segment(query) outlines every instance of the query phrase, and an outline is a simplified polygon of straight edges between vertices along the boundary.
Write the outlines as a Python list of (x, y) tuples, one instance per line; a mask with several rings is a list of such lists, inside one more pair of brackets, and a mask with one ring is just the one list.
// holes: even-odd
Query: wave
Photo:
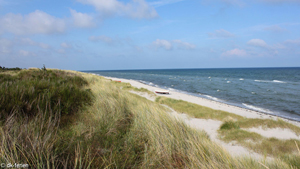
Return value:
[(271, 81), (263, 80), (253, 80), (256, 82), (270, 83), (285, 83), (287, 82), (276, 80)]
[(211, 95), (202, 95), (208, 98), (216, 101), (220, 101), (218, 98), (210, 96)]
[(272, 114), (273, 114), (270, 110), (258, 107), (251, 105), (245, 104), (247, 103), (243, 103), (241, 104), (248, 108), (253, 110), (265, 113)]
[(278, 83), (285, 83), (287, 82), (277, 80), (273, 80), (273, 82)]

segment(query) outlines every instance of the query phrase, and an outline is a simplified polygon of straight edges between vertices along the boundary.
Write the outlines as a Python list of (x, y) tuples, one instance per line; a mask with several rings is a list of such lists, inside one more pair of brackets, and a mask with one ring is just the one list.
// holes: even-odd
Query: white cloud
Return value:
[(220, 1), (224, 2), (228, 4), (235, 5), (240, 7), (244, 7), (245, 5), (245, 3), (241, 0), (222, 0)]
[(287, 47), (282, 44), (278, 43), (279, 44), (274, 44), (272, 48), (275, 49), (285, 49)]
[(50, 15), (42, 11), (37, 10), (34, 12), (30, 13), (27, 15), (23, 16), (20, 14), (16, 14), (10, 13), (0, 18), (0, 32), (8, 32), (16, 34), (34, 34), (38, 33), (45, 34), (60, 33), (64, 32), (66, 28), (66, 24), (64, 20)]
[(296, 39), (294, 40), (288, 39), (290, 40), (287, 40), (283, 43), (288, 44), (296, 44), (300, 45), (300, 39)]
[(41, 48), (46, 49), (50, 48), (51, 47), (47, 44), (39, 42), (36, 42), (29, 38), (21, 38), (19, 39), (15, 39), (14, 42), (15, 44), (19, 44), (25, 46), (37, 46)]
[(76, 10), (70, 9), (71, 15), (72, 15), (72, 19), (74, 26), (82, 28), (87, 28), (94, 27), (96, 25), (93, 17), (90, 15), (83, 13), (77, 12)]
[(282, 32), (286, 31), (286, 29), (279, 27), (281, 26), (275, 25), (271, 25), (273, 26), (268, 26), (264, 28), (264, 30), (269, 31), (276, 32), (274, 33)]
[(231, 50), (230, 50), (222, 53), (221, 56), (231, 57), (232, 56), (242, 57), (247, 55), (246, 51), (241, 49), (236, 48)]
[(146, 19), (158, 17), (158, 15), (156, 11), (153, 7), (149, 6), (145, 0), (132, 0), (126, 4), (117, 0), (76, 0), (81, 3), (86, 4), (93, 5), (96, 9), (98, 11), (104, 16), (111, 15), (116, 15), (125, 16), (133, 18), (140, 18), (138, 19), (146, 18)]
[(153, 42), (153, 45), (158, 48), (163, 48), (167, 50), (171, 50), (173, 47), (173, 46), (170, 41), (158, 39), (157, 40)]
[(264, 40), (258, 39), (253, 39), (249, 41), (248, 40), (247, 44), (253, 46), (267, 48), (269, 48), (269, 46)]
[(161, 39), (157, 39), (156, 41), (152, 42), (152, 45), (157, 48), (163, 48), (167, 50), (172, 50), (174, 48), (190, 50), (195, 49), (196, 47), (195, 45), (187, 42), (184, 42), (180, 40), (174, 40), (170, 41)]
[(158, 1), (151, 2), (149, 3), (151, 6), (158, 7), (166, 5), (175, 3), (180, 2), (185, 0), (160, 0)]
[(218, 2), (226, 3), (226, 4), (240, 7), (244, 7), (246, 5), (243, 0), (202, 0), (202, 3), (207, 4), (211, 4), (220, 3)]
[(5, 54), (11, 53), (11, 47), (13, 44), (10, 40), (6, 39), (0, 39), (0, 53)]
[(223, 29), (219, 29), (221, 30), (215, 30), (217, 31), (208, 33), (208, 36), (214, 38), (227, 38), (234, 37), (235, 35)]
[(32, 54), (28, 51), (24, 50), (20, 50), (19, 53), (19, 54), (23, 56), (28, 56)]
[(63, 43), (62, 42), (60, 46), (63, 48), (72, 48), (72, 45), (64, 42)]
[(300, 0), (259, 0), (257, 1), (262, 2), (275, 3), (279, 3), (292, 2), (300, 2)]
[(197, 47), (195, 45), (190, 43), (184, 42), (180, 40), (173, 40), (173, 42), (177, 44), (178, 48), (189, 49), (187, 50), (194, 49)]
[(132, 39), (127, 37), (127, 38), (112, 37), (104, 36), (106, 35), (102, 35), (100, 36), (90, 36), (89, 39), (90, 41), (95, 42), (100, 42), (104, 43), (108, 45), (114, 45), (112, 46), (119, 45), (128, 45), (134, 47), (133, 42), (132, 44)]
[(103, 35), (101, 36), (91, 36), (90, 35), (89, 40), (95, 42), (101, 41), (108, 44), (111, 44), (115, 41), (111, 38)]

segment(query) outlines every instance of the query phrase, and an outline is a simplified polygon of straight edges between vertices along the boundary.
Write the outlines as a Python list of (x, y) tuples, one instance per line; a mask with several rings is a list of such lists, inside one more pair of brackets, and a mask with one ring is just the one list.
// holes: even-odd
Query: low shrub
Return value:
[(0, 74), (0, 110), (1, 114), (0, 119), (2, 120), (12, 114), (12, 112), (17, 112), (18, 115), (25, 116), (35, 116), (39, 110), (46, 110), (43, 112), (58, 112), (64, 115), (75, 113), (78, 109), (84, 105), (92, 104), (92, 94), (89, 89), (85, 89), (82, 87), (88, 83), (81, 77), (65, 72), (57, 70), (25, 70), (14, 76), (7, 74)]

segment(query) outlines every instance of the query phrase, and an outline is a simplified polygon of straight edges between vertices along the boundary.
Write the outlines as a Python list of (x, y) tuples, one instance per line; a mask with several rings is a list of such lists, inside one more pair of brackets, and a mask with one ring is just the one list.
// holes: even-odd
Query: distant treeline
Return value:
[(18, 67), (12, 68), (8, 68), (0, 66), (0, 71), (9, 70), (20, 70), (22, 69)]

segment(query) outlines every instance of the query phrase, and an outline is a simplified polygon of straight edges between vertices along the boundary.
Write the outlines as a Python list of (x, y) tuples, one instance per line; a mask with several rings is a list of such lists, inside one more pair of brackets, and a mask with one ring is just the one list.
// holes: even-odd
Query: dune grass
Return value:
[[(35, 104), (37, 109), (34, 113), (20, 108), (13, 108), (11, 112), (5, 112), (9, 109), (1, 110), (6, 116), (2, 116), (0, 130), (0, 162), (6, 163), (10, 162), (27, 163), (32, 168), (160, 168), (266, 168), (294, 168), (297, 164), (297, 159), (287, 157), (290, 161), (277, 159), (273, 161), (258, 161), (248, 158), (234, 158), (220, 147), (209, 139), (206, 133), (192, 129), (183, 123), (170, 116), (161, 105), (147, 100), (122, 89), (117, 85), (98, 76), (72, 71), (44, 70), (28, 70), (20, 72), (13, 77), (1, 76), (1, 79), (8, 78), (14, 79), (13, 83), (23, 83), (22, 77), (26, 77), (27, 81), (35, 80), (40, 81), (48, 85), (54, 83), (58, 80), (68, 79), (59, 85), (70, 83), (81, 92), (92, 93), (92, 103), (79, 95), (81, 106), (75, 108), (77, 100), (64, 105), (64, 109), (59, 107), (64, 103), (57, 104), (57, 98), (64, 98), (64, 94), (57, 97), (50, 97), (52, 90), (47, 92), (40, 91), (39, 95), (20, 100), (20, 105)], [(26, 89), (32, 91), (31, 87), (38, 87), (40, 83), (36, 82), (21, 90), (16, 91), (13, 96), (22, 95)], [(43, 75), (51, 72), (57, 74), (57, 78), (47, 78)], [(71, 92), (68, 96), (72, 100), (72, 90), (69, 86), (63, 93)], [(40, 95), (45, 97), (46, 102), (42, 103)], [(82, 80), (88, 82), (74, 85)], [(64, 87), (56, 89), (60, 92)], [(11, 90), (7, 84), (6, 89)]]
[(258, 153), (262, 154), (266, 156), (271, 156), (279, 158), (289, 163), (293, 163), (296, 168), (300, 168), (300, 152), (297, 148), (298, 145), (300, 145), (300, 141), (295, 139), (282, 140), (275, 138), (268, 138), (264, 137), (257, 133), (248, 131), (241, 129), (237, 122), (229, 121), (231, 122), (225, 122), (221, 125), (219, 130), (220, 138), (226, 142), (231, 142), (233, 141), (238, 144), (248, 148)]
[(184, 113), (190, 115), (191, 117), (205, 119), (210, 119), (222, 121), (225, 119), (230, 118), (237, 120), (245, 118), (244, 117), (234, 114), (219, 110), (216, 110), (206, 107), (195, 104), (181, 100), (178, 100), (165, 97), (157, 97), (155, 101), (161, 104), (164, 104), (170, 107), (180, 113)]
[[(164, 97), (158, 97), (156, 100), (158, 103), (167, 105), (178, 112), (189, 114), (191, 116), (197, 118), (218, 120), (223, 122), (219, 130), (220, 138), (226, 142), (235, 142), (240, 145), (244, 146), (252, 150), (261, 154), (281, 158), (289, 162), (300, 160), (300, 155), (294, 155), (298, 153), (295, 143), (299, 145), (300, 141), (292, 139), (288, 140), (281, 140), (274, 138), (266, 138), (254, 132), (250, 132), (242, 129), (245, 129), (255, 127), (262, 127), (263, 129), (274, 128), (284, 128), (289, 129), (293, 131), (297, 134), (300, 134), (300, 128), (290, 123), (284, 121), (280, 119), (275, 120), (269, 119), (254, 119), (246, 118), (230, 113), (209, 108), (195, 104), (180, 100), (177, 100)], [(295, 162), (298, 168), (300, 168), (300, 164)]]
[(114, 82), (114, 84), (122, 89), (130, 91), (133, 91), (146, 93), (151, 96), (156, 96), (155, 94), (147, 89), (143, 88), (137, 88), (133, 86), (129, 83), (120, 82), (116, 81), (112, 81), (113, 84)]

